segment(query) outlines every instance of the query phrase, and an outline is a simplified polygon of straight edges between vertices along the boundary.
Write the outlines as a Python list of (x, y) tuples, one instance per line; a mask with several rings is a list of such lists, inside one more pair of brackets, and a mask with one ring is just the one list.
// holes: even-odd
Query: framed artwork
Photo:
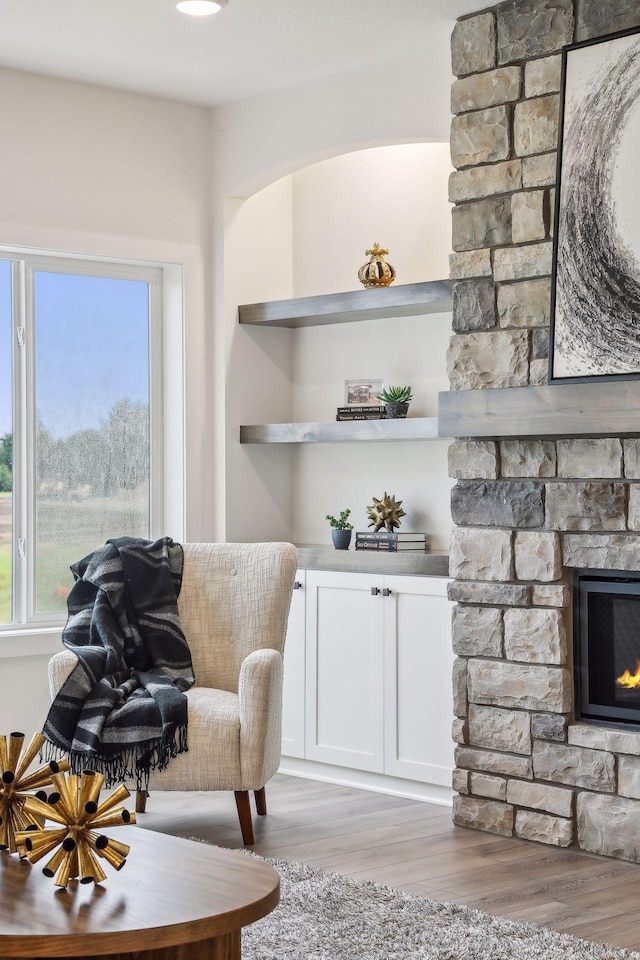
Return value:
[(640, 30), (632, 30), (564, 47), (562, 63), (562, 107), (556, 200), (550, 331), (549, 383), (640, 377), (640, 177), (637, 169), (640, 152)]
[(379, 394), (384, 388), (383, 381), (378, 379), (367, 379), (363, 380), (349, 380), (345, 381), (345, 406), (353, 406), (380, 405)]

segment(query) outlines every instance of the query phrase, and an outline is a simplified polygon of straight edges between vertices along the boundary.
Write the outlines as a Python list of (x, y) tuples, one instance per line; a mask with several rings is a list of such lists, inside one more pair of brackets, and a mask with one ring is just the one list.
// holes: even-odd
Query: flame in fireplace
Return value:
[(636, 660), (636, 670), (635, 674), (631, 674), (627, 668), (624, 672), (616, 681), (617, 685), (630, 689), (640, 688), (640, 660)]

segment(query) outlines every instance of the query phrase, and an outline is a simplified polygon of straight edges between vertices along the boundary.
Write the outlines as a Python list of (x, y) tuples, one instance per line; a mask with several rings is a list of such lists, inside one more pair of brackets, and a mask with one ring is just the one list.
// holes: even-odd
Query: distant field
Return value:
[[(135, 496), (88, 501), (39, 500), (37, 508), (37, 542), (36, 607), (39, 612), (66, 611), (66, 596), (73, 583), (70, 566), (101, 545), (109, 538), (128, 535), (144, 537), (148, 536), (148, 503), (144, 490)], [(9, 526), (9, 539), (0, 538), (0, 623), (9, 623), (11, 616), (11, 547)], [(0, 494), (0, 514), (7, 512), (7, 495)]]
[(0, 543), (10, 541), (11, 537), (11, 522), (12, 494), (9, 492), (0, 492)]
[(37, 547), (36, 606), (39, 611), (66, 611), (66, 594), (73, 584), (73, 575), (68, 568), (111, 538), (121, 536), (148, 536), (148, 502), (144, 494), (127, 500), (118, 498), (95, 500), (83, 502), (38, 501), (37, 514), (38, 543)]
[(12, 561), (11, 552), (11, 511), (12, 497), (11, 493), (0, 493), (0, 623), (9, 623), (11, 619), (11, 565)]
[(7, 623), (11, 622), (11, 544), (0, 543), (0, 623)]

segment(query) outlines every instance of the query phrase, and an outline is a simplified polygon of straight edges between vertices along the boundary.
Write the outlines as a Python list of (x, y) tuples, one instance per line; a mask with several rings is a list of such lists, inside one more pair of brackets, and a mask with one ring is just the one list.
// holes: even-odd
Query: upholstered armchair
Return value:
[[(296, 560), (296, 549), (289, 543), (219, 544), (184, 544), (184, 571), (178, 604), (182, 627), (191, 652), (196, 682), (188, 693), (188, 752), (177, 755), (164, 771), (151, 771), (149, 790), (234, 791), (244, 844), (254, 844), (249, 792), (253, 790), (258, 814), (266, 815), (265, 783), (276, 773), (280, 762), (283, 652)], [(49, 682), (52, 700), (77, 662), (74, 654), (66, 649), (50, 659)], [(136, 810), (144, 813), (146, 794), (137, 793)]]

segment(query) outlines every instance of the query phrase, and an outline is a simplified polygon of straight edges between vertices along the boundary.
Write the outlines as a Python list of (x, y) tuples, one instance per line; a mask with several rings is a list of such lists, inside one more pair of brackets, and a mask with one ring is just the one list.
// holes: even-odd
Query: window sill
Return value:
[(7, 629), (0, 629), (0, 660), (7, 659), (20, 659), (24, 657), (39, 656), (50, 656), (60, 651), (62, 624), (54, 627), (37, 627), (33, 625), (22, 627), (13, 626)]

